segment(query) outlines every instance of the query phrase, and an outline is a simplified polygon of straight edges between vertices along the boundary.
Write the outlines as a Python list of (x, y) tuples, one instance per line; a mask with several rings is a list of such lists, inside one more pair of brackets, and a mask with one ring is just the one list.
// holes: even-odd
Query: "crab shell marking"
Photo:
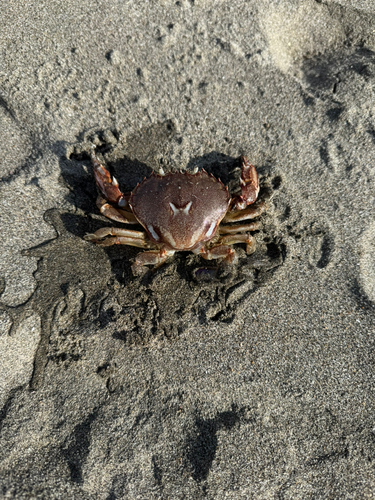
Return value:
[(192, 250), (201, 243), (212, 239), (220, 222), (227, 212), (230, 202), (230, 198), (228, 190), (221, 181), (203, 171), (196, 174), (185, 172), (169, 173), (163, 176), (153, 173), (134, 189), (129, 200), (129, 204), (135, 216), (147, 232), (150, 240), (158, 244), (164, 244), (174, 250)]

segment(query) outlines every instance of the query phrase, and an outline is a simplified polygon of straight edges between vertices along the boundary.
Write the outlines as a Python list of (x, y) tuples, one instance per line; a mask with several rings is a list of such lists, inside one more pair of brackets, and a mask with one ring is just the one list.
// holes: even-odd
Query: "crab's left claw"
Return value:
[(104, 198), (110, 202), (116, 204), (118, 207), (123, 208), (127, 206), (127, 200), (124, 194), (120, 191), (119, 187), (118, 182), (115, 177), (111, 177), (111, 176), (107, 169), (102, 165), (100, 163), (94, 153), (92, 153), (91, 156), (96, 183), (100, 192)]
[(242, 156), (241, 158), (242, 166), (242, 171), (240, 181), (241, 189), (241, 193), (233, 198), (232, 210), (242, 210), (246, 208), (246, 206), (251, 204), (255, 202), (258, 196), (259, 190), (259, 182), (257, 173), (255, 167), (248, 161), (246, 157)]

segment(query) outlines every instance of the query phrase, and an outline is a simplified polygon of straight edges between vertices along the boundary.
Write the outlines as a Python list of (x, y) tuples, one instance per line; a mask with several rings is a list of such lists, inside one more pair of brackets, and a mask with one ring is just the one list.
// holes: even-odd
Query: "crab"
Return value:
[(255, 238), (249, 233), (260, 228), (260, 222), (244, 222), (259, 216), (266, 208), (265, 203), (261, 201), (252, 206), (257, 199), (259, 191), (259, 183), (256, 168), (242, 155), (240, 159), (242, 167), (239, 190), (237, 194), (230, 196), (228, 189), (220, 180), (203, 170), (169, 172), (166, 175), (162, 169), (146, 178), (129, 194), (124, 194), (119, 188), (118, 182), (92, 153), (91, 155), (94, 175), (99, 193), (96, 204), (102, 215), (114, 221), (129, 225), (136, 224), (143, 227), (143, 231), (114, 227), (104, 227), (91, 234), (86, 234), (84, 238), (99, 245), (108, 246), (116, 244), (133, 246), (145, 249), (136, 256), (132, 269), (135, 276), (143, 273), (150, 266), (158, 267), (177, 251), (190, 251), (208, 260), (215, 259), (233, 264), (237, 259), (236, 252), (232, 245), (239, 243), (245, 244), (247, 254), (251, 254), (255, 249)]

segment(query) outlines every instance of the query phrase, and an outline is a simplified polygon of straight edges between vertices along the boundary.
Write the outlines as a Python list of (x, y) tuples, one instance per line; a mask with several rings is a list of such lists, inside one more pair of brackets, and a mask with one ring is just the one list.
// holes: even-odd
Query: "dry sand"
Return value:
[[(0, 198), (0, 498), (15, 499), (370, 499), (375, 498), (375, 238), (375, 27), (374, 1), (345, 1), (197, 0), (128, 2), (82, 0), (30, 2), (5, 1), (0, 18), (0, 131), (2, 136)], [(268, 212), (261, 217), (257, 254), (248, 257), (239, 249), (240, 263), (231, 269), (209, 272), (207, 281), (194, 278), (201, 263), (182, 252), (156, 272), (134, 279), (129, 271), (136, 248), (100, 248), (83, 240), (84, 234), (106, 225), (95, 205), (96, 192), (87, 153), (92, 142), (127, 191), (155, 168), (205, 168), (233, 186), (238, 176), (238, 156), (245, 153), (256, 166), (261, 177), (262, 196), (272, 195)]]

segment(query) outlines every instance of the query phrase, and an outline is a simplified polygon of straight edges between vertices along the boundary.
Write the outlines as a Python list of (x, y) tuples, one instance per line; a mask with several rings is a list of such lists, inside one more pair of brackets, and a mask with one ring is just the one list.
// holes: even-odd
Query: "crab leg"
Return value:
[(241, 233), (249, 231), (255, 231), (261, 228), (261, 223), (257, 222), (253, 222), (253, 223), (237, 225), (219, 226), (218, 230), (219, 234), (234, 234)]
[(215, 245), (210, 248), (202, 247), (192, 251), (197, 254), (198, 254), (203, 258), (207, 260), (219, 259), (223, 259), (231, 263), (235, 262), (236, 258), (236, 254), (235, 250), (228, 245), (224, 245), (219, 243), (220, 244)]
[(146, 240), (146, 235), (144, 232), (112, 227), (105, 227), (98, 229), (94, 234), (86, 234), (83, 238), (89, 241), (93, 240), (102, 239), (108, 236), (119, 236)]
[(90, 240), (99, 246), (103, 246), (122, 245), (132, 246), (140, 248), (152, 248), (152, 245), (144, 240), (133, 238), (117, 236), (116, 237), (112, 237), (101, 240)]
[(258, 206), (248, 207), (243, 210), (241, 210), (230, 212), (229, 210), (225, 216), (221, 222), (237, 222), (245, 220), (254, 218), (260, 215), (267, 209), (267, 206), (263, 201), (256, 205)]
[(145, 266), (151, 265), (155, 266), (159, 266), (165, 262), (168, 257), (173, 255), (176, 251), (163, 248), (159, 249), (161, 250), (156, 250), (146, 251), (138, 254), (133, 265), (132, 266), (132, 270), (134, 275), (139, 275), (143, 270)]
[(246, 206), (251, 204), (255, 202), (257, 198), (259, 191), (259, 182), (257, 173), (255, 168), (248, 160), (245, 156), (241, 156), (242, 168), (241, 176), (240, 181), (241, 189), (241, 193), (233, 198), (233, 208), (236, 210), (243, 210)]
[(97, 206), (100, 210), (101, 214), (112, 220), (123, 223), (130, 224), (138, 224), (137, 220), (133, 213), (113, 206), (109, 204), (105, 198), (101, 195), (99, 195), (96, 202)]
[[(92, 234), (85, 234), (84, 239), (88, 241), (92, 241), (101, 246), (109, 246), (117, 244), (133, 246), (141, 248), (152, 248), (155, 246), (146, 239), (145, 233), (139, 231), (135, 231), (119, 228), (102, 228), (98, 230)], [(111, 236), (108, 239), (107, 236)]]
[(256, 247), (256, 242), (255, 238), (248, 234), (231, 234), (222, 237), (219, 239), (218, 244), (231, 245), (238, 243), (246, 243), (246, 252), (248, 255), (254, 252)]

